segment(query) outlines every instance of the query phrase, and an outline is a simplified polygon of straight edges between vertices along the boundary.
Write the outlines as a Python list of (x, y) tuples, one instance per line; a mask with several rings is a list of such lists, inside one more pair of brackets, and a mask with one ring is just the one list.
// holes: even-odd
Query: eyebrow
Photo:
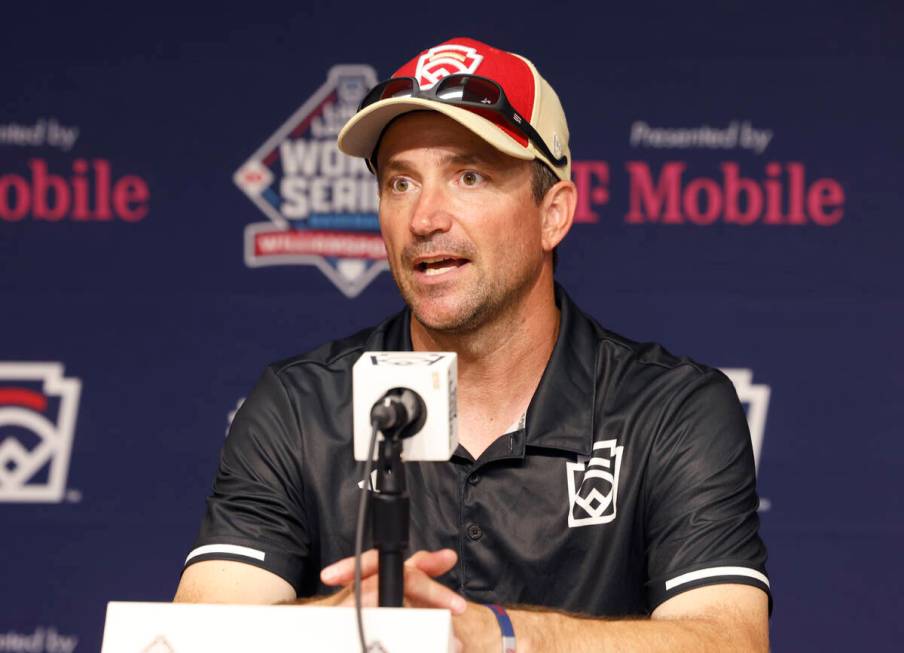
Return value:
[[(447, 154), (440, 157), (439, 162), (442, 165), (472, 165), (477, 164), (492, 165), (492, 161), (487, 157), (472, 153), (462, 153), (460, 154)], [(403, 154), (402, 156), (392, 158), (381, 166), (379, 170), (380, 174), (405, 173), (414, 171), (414, 165), (405, 159)]]

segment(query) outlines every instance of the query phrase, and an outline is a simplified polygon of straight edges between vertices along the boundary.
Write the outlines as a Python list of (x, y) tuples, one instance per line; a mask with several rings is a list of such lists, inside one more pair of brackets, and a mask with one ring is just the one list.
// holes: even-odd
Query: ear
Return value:
[(547, 192), (541, 204), (542, 227), (542, 244), (544, 251), (551, 252), (567, 234), (573, 223), (573, 219), (576, 208), (577, 192), (575, 184), (570, 181), (560, 181)]

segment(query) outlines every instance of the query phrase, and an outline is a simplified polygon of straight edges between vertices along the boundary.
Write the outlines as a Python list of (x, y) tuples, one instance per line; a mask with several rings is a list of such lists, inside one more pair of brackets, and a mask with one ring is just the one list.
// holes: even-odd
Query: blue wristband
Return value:
[(486, 605), (494, 614), (499, 624), (502, 636), (502, 653), (516, 653), (516, 643), (514, 631), (512, 623), (506, 610), (501, 606), (497, 604)]

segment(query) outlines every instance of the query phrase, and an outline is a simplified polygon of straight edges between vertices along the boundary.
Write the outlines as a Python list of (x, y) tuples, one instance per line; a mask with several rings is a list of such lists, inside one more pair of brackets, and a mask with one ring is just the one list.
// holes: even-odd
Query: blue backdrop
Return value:
[(568, 113), (581, 202), (579, 221), (560, 250), (559, 278), (579, 304), (609, 328), (635, 339), (650, 340), (729, 371), (746, 406), (758, 455), (761, 514), (775, 599), (772, 634), (775, 651), (900, 650), (903, 529), (902, 506), (904, 315), (903, 12), (877, 3), (694, 6), (686, 2), (613, 9), (594, 3), (395, 7), (356, 0), (195, 9), (186, 3), (176, 12), (130, 6), (15, 4), (0, 13), (0, 266), (0, 651), (98, 650), (107, 600), (169, 600), (201, 517), (229, 417), (265, 364), (376, 322), (401, 304), (373, 241), (369, 179), (330, 150), (333, 133), (366, 82), (385, 77), (422, 48), (464, 34), (529, 56), (556, 88)]

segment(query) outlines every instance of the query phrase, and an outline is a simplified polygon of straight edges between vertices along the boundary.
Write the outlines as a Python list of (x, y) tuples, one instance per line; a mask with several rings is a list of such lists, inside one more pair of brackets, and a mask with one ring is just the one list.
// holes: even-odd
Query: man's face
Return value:
[(377, 163), (380, 187), (380, 223), (392, 272), (404, 298), (418, 320), (429, 328), (451, 332), (465, 332), (477, 328), (521, 300), (539, 277), (545, 253), (542, 248), (540, 210), (531, 196), (532, 163), (506, 156), (456, 122), (436, 112), (421, 111), (403, 115), (386, 130), (379, 147)]

